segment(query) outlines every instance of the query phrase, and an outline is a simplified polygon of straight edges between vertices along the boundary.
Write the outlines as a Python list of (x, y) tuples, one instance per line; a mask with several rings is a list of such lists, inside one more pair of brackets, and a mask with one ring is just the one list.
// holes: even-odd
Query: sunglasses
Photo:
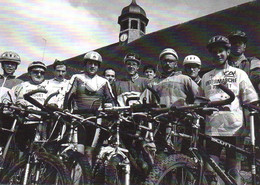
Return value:
[(32, 70), (32, 73), (37, 75), (37, 74), (41, 73), (39, 74), (43, 75), (46, 73), (44, 71)]

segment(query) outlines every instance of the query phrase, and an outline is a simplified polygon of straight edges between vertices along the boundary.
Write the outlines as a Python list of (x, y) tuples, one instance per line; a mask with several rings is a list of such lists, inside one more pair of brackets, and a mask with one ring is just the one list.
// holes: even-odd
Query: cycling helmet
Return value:
[(40, 67), (44, 69), (46, 72), (47, 68), (46, 66), (43, 62), (39, 61), (35, 61), (31, 63), (28, 67), (28, 73), (32, 68), (36, 67)]
[(139, 55), (134, 53), (128, 53), (124, 58), (124, 63), (125, 63), (130, 60), (132, 61), (136, 61), (138, 64), (139, 66), (141, 63), (141, 59)]
[(209, 50), (213, 49), (211, 48), (217, 45), (221, 45), (227, 48), (228, 50), (231, 46), (231, 45), (228, 38), (224, 37), (226, 36), (217, 35), (217, 36), (212, 37), (209, 41), (207, 45), (207, 49)]
[(3, 52), (5, 53), (1, 54), (0, 58), (0, 62), (6, 62), (8, 61), (17, 63), (18, 66), (21, 62), (20, 57), (17, 53), (10, 51), (6, 51), (8, 52)]
[(178, 56), (176, 51), (174, 49), (170, 48), (167, 48), (165, 49), (161, 52), (159, 56), (159, 60), (161, 60), (162, 56), (168, 54), (172, 54), (175, 58), (176, 56), (177, 61), (178, 60)]
[(183, 65), (190, 64), (196, 64), (200, 66), (201, 66), (201, 61), (199, 57), (195, 55), (189, 55), (185, 57), (183, 63)]
[(228, 38), (230, 41), (231, 42), (234, 40), (240, 39), (241, 40), (245, 43), (247, 42), (247, 36), (245, 32), (238, 30), (231, 32), (228, 36)]
[(93, 51), (90, 51), (86, 53), (84, 57), (84, 61), (90, 60), (100, 62), (98, 63), (102, 63), (102, 59), (101, 55), (97, 52)]

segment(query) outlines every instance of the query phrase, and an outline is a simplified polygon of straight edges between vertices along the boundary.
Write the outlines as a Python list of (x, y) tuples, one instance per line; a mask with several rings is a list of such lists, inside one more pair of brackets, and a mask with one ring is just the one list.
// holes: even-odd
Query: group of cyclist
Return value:
[[(3, 104), (6, 101), (15, 103), (20, 106), (38, 109), (25, 100), (23, 95), (33, 90), (40, 89), (44, 89), (48, 91), (47, 93), (38, 93), (31, 96), (40, 103), (43, 103), (49, 94), (58, 91), (59, 93), (50, 100), (49, 104), (54, 104), (58, 108), (70, 111), (81, 115), (88, 114), (95, 114), (102, 103), (105, 106), (123, 106), (143, 101), (145, 97), (145, 102), (169, 107), (173, 105), (184, 105), (194, 103), (196, 96), (203, 96), (213, 101), (225, 99), (227, 95), (216, 86), (221, 83), (233, 91), (235, 95), (235, 100), (229, 105), (222, 107), (220, 111), (216, 112), (206, 117), (205, 122), (205, 134), (212, 136), (216, 136), (235, 145), (243, 145), (243, 140), (249, 133), (247, 125), (247, 113), (242, 106), (245, 103), (253, 103), (259, 100), (258, 94), (260, 91), (260, 60), (254, 57), (246, 57), (244, 54), (247, 42), (247, 35), (243, 32), (238, 30), (231, 33), (227, 37), (220, 35), (215, 36), (209, 39), (207, 46), (208, 51), (212, 57), (212, 64), (214, 64), (214, 69), (208, 72), (201, 77), (199, 75), (202, 63), (199, 57), (195, 55), (189, 55), (185, 57), (182, 64), (183, 68), (182, 72), (178, 70), (178, 62), (179, 58), (177, 52), (171, 48), (167, 48), (162, 51), (159, 56), (158, 72), (155, 67), (150, 65), (144, 66), (143, 71), (144, 77), (140, 76), (138, 71), (141, 66), (141, 59), (136, 53), (129, 53), (123, 58), (127, 73), (123, 79), (116, 79), (116, 70), (112, 68), (105, 69), (102, 77), (97, 74), (102, 64), (102, 57), (98, 52), (92, 51), (86, 53), (84, 57), (84, 72), (82, 73), (73, 75), (69, 81), (65, 79), (67, 67), (64, 62), (56, 60), (53, 65), (55, 78), (47, 81), (44, 76), (47, 69), (46, 65), (42, 62), (38, 61), (32, 62), (28, 67), (29, 81), (23, 82), (19, 79), (15, 78), (14, 73), (21, 61), (19, 55), (13, 52), (8, 51), (3, 53), (0, 58), (4, 75), (0, 75), (0, 99)], [(94, 147), (98, 145), (100, 134), (100, 130), (93, 127), (87, 129), (83, 128), (78, 129), (78, 140), (82, 153), (84, 153), (84, 146), (90, 146)], [(234, 169), (234, 177), (239, 180), (239, 176), (237, 172), (241, 169), (241, 163), (235, 153), (227, 150), (226, 159), (226, 170)], [(36, 137), (43, 138), (47, 137), (48, 123), (43, 123), (36, 128)], [(208, 151), (213, 155), (218, 163), (222, 148), (218, 148), (208, 142), (206, 145)], [(0, 114), (0, 127), (7, 127), (10, 120), (7, 114)], [(160, 141), (155, 146), (159, 151), (161, 146)], [(3, 145), (5, 136), (1, 135), (1, 145)], [(167, 134), (167, 127), (166, 125), (163, 133)], [(38, 115), (27, 115), (32, 118)], [(126, 100), (133, 97), (132, 101)], [(171, 143), (166, 140), (166, 145)]]

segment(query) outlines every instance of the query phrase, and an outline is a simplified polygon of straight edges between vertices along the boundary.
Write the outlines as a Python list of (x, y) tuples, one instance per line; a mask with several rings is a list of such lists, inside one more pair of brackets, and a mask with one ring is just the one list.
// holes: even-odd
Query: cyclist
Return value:
[(21, 62), (20, 57), (17, 53), (10, 51), (6, 51), (8, 52), (4, 52), (0, 57), (0, 61), (2, 66), (3, 71), (3, 75), (0, 75), (0, 98), (10, 89), (14, 86), (19, 84), (22, 83), (22, 80), (18, 79), (15, 78), (14, 74), (18, 66)]
[[(184, 75), (179, 71), (177, 71), (178, 56), (176, 51), (174, 49), (170, 48), (166, 48), (160, 53), (159, 58), (162, 72), (160, 76), (156, 81), (151, 83), (151, 85), (155, 92), (159, 95), (160, 99), (158, 103), (163, 104), (167, 107), (171, 106), (172, 104), (176, 104), (184, 105), (182, 104), (192, 103), (194, 100), (195, 94), (196, 96), (199, 92), (199, 87), (189, 76), (185, 75)], [(149, 92), (146, 95), (147, 99), (151, 99), (151, 92), (147, 91)], [(151, 102), (152, 102), (156, 101), (153, 96)]]
[[(245, 53), (246, 48), (248, 39), (246, 33), (242, 31), (238, 30), (231, 32), (228, 37), (230, 41), (231, 45), (231, 53), (229, 58), (230, 62), (230, 66), (237, 67), (245, 71), (248, 75), (257, 92), (259, 97), (260, 93), (260, 61), (258, 58), (254, 57), (246, 57), (244, 53)], [(260, 127), (257, 123), (255, 126), (256, 134), (256, 145), (260, 147)], [(249, 114), (248, 110), (244, 110), (245, 118), (247, 119), (249, 118), (248, 114)], [(255, 123), (259, 122), (259, 116), (255, 118)], [(249, 120), (247, 120), (247, 123), (249, 123)]]
[(229, 57), (229, 64), (234, 67), (237, 67), (245, 71), (248, 75), (258, 93), (260, 93), (260, 89), (258, 89), (260, 86), (260, 61), (258, 58), (254, 57), (246, 57), (244, 53), (245, 53), (246, 48), (248, 39), (246, 33), (242, 31), (238, 30), (231, 32), (228, 36), (229, 41), (230, 39), (231, 47), (231, 53)]
[(53, 65), (55, 77), (53, 79), (49, 80), (47, 80), (48, 86), (46, 87), (48, 91), (48, 94), (50, 94), (58, 91), (60, 93), (51, 99), (49, 102), (49, 103), (53, 103), (57, 104), (59, 108), (62, 108), (63, 105), (66, 88), (68, 86), (68, 82), (70, 82), (66, 79), (65, 78), (67, 70), (67, 67), (65, 63), (56, 59)]
[(138, 71), (141, 64), (141, 59), (138, 54), (132, 53), (128, 53), (124, 58), (124, 62), (127, 72), (127, 73), (126, 77), (119, 81), (116, 81), (116, 93), (118, 101), (121, 106), (126, 105), (126, 99), (130, 97), (135, 97), (137, 100), (140, 96), (140, 95), (145, 89), (149, 81), (147, 78), (141, 77), (139, 76)]
[[(228, 64), (228, 57), (230, 53), (230, 42), (225, 36), (218, 35), (211, 38), (207, 44), (207, 48), (212, 57), (215, 67), (214, 69), (203, 75), (201, 85), (205, 97), (213, 101), (223, 100), (227, 98), (224, 92), (216, 86), (221, 83), (225, 85), (235, 93), (235, 100), (229, 105), (220, 107), (220, 111), (213, 112), (213, 114), (206, 117), (205, 123), (206, 121), (205, 134), (211, 136), (216, 136), (225, 141), (238, 146), (242, 146), (244, 136), (248, 135), (248, 131), (245, 127), (243, 117), (242, 106), (241, 108), (242, 103), (250, 103), (258, 100), (257, 94), (247, 74), (243, 70), (233, 67)], [(226, 161), (225, 170), (231, 174), (236, 179), (238, 184), (240, 184), (240, 176), (238, 172), (241, 168), (241, 163), (235, 151), (231, 151), (227, 149), (226, 152)], [(223, 147), (207, 142), (207, 149), (214, 159), (218, 162)], [(212, 184), (216, 183), (215, 173), (209, 173), (208, 177), (209, 177)]]
[[(22, 83), (22, 80), (18, 79), (14, 76), (14, 74), (18, 66), (21, 62), (21, 60), (18, 54), (14, 52), (10, 51), (8, 51), (1, 54), (0, 58), (1, 66), (2, 64), (3, 73), (0, 77), (0, 103), (2, 103), (6, 101), (4, 100), (11, 101), (15, 101), (11, 99), (15, 98), (12, 96), (13, 97), (6, 96), (8, 91), (14, 86), (19, 84)], [(14, 120), (5, 114), (0, 114), (0, 127), (9, 128)], [(5, 144), (6, 143), (6, 139), (7, 137), (5, 133), (1, 133), (0, 135), (0, 154), (2, 150), (1, 146)]]
[[(148, 90), (144, 93), (146, 98), (147, 98), (148, 102), (161, 104), (159, 105), (169, 107), (172, 105), (185, 105), (193, 102), (196, 95), (199, 94), (199, 86), (188, 76), (183, 74), (179, 71), (177, 71), (178, 56), (176, 51), (171, 48), (166, 48), (160, 53), (159, 57), (162, 74), (159, 79), (155, 82), (151, 82), (150, 86), (151, 86), (152, 91), (148, 91)], [(162, 125), (160, 131), (155, 138), (156, 146), (159, 152), (172, 150), (172, 148), (179, 150), (180, 145), (176, 145), (172, 143), (171, 137), (167, 137), (171, 130), (170, 122)], [(189, 144), (185, 141), (182, 141), (183, 145), (182, 149), (185, 153)], [(157, 94), (157, 98), (155, 98), (154, 94)]]
[[(84, 115), (88, 115), (95, 114), (95, 112), (100, 106), (102, 101), (105, 103), (109, 103), (114, 104), (114, 97), (111, 88), (110, 84), (106, 78), (100, 77), (97, 73), (100, 66), (102, 62), (102, 58), (100, 54), (94, 51), (90, 51), (85, 54), (84, 59), (84, 64), (85, 69), (84, 73), (78, 74), (73, 75), (70, 80), (67, 92), (65, 96), (64, 108), (67, 109), (71, 104), (71, 109), (80, 114)], [(84, 152), (84, 146), (96, 146), (97, 142), (101, 141), (99, 138), (100, 130), (95, 128), (96, 127), (89, 126), (86, 129), (84, 125), (78, 129), (78, 136), (79, 148), (80, 152)], [(68, 102), (74, 103), (72, 104)]]
[[(46, 89), (44, 90), (48, 89), (46, 88), (48, 84), (46, 80), (44, 75), (46, 71), (47, 67), (46, 66), (43, 62), (39, 61), (35, 61), (31, 63), (30, 63), (28, 67), (28, 69), (29, 81), (24, 82), (14, 87), (13, 88), (16, 98), (16, 104), (23, 107), (29, 107), (30, 109), (39, 110), (39, 108), (34, 106), (29, 102), (24, 99), (24, 94), (25, 94), (34, 90), (41, 89)], [(39, 115), (31, 114), (30, 113), (27, 117), (28, 121), (25, 122), (22, 127), (21, 127), (19, 136), (24, 138), (20, 140), (22, 145), (20, 146), (25, 146), (23, 142), (27, 142), (33, 139), (37, 141), (47, 139), (48, 134), (47, 131), (47, 126), (48, 126), (47, 122), (44, 122), (38, 125), (38, 121), (34, 121), (36, 120), (40, 120), (41, 118)], [(44, 93), (37, 93), (33, 95), (31, 97), (40, 103), (43, 104), (48, 94)]]
[(155, 79), (153, 78), (156, 78), (156, 70), (154, 66), (150, 65), (145, 65), (143, 69), (143, 73), (145, 77), (146, 76), (149, 80)]
[(195, 55), (189, 55), (185, 57), (183, 63), (184, 70), (184, 74), (189, 76), (190, 77), (199, 85), (200, 85), (201, 79), (199, 75), (199, 74), (201, 67), (201, 61), (199, 57)]

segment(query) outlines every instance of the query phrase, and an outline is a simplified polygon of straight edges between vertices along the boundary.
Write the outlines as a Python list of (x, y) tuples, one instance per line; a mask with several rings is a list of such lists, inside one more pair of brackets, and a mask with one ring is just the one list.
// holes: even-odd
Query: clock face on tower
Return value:
[(126, 41), (128, 37), (127, 33), (125, 33), (120, 36), (120, 41), (122, 42)]

